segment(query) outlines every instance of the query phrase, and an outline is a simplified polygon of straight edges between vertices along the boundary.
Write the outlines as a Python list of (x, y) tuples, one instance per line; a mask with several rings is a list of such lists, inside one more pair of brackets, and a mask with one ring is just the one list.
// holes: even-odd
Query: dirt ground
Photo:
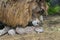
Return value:
[(38, 33), (40, 34), (35, 33), (27, 34), (20, 35), (16, 34), (17, 35), (13, 36), (6, 34), (2, 36), (0, 36), (0, 40), (60, 40), (60, 16), (51, 16), (47, 17), (47, 20), (44, 20), (44, 26), (43, 24), (44, 32), (42, 33)]

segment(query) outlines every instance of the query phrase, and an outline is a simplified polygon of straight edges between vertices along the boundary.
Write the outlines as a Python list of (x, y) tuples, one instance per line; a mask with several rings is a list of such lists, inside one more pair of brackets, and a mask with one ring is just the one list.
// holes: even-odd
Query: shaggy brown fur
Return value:
[(1, 10), (0, 15), (0, 21), (1, 21), (6, 24), (14, 27), (18, 25), (20, 25), (24, 27), (27, 25), (31, 18), (32, 14), (31, 12), (32, 12), (31, 8), (31, 4), (27, 2), (29, 2), (29, 0), (20, 0), (16, 1), (18, 0), (15, 0), (11, 1), (13, 0), (8, 0), (6, 3), (6, 5), (2, 5), (1, 9), (0, 12)]
[[(33, 13), (33, 14), (35, 17), (35, 18), (39, 18), (40, 17), (40, 13), (39, 13), (41, 6), (40, 7), (38, 3), (40, 2), (36, 3), (38, 2), (35, 2), (38, 0), (5, 0), (7, 1), (3, 1), (0, 8), (0, 21), (10, 26), (16, 27), (14, 26), (21, 25), (23, 27), (25, 27), (32, 18), (33, 17), (34, 18), (32, 15), (32, 11)], [(44, 3), (44, 2), (43, 1), (43, 3)], [(40, 4), (41, 4), (42, 3), (40, 3)], [(45, 8), (45, 7), (44, 6), (44, 8)]]

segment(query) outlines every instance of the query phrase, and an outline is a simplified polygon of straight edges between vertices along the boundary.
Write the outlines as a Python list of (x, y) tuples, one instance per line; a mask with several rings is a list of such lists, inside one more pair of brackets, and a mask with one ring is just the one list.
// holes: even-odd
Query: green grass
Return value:
[(50, 16), (51, 15), (52, 15), (60, 12), (60, 6), (57, 5), (53, 7), (49, 6), (48, 12)]

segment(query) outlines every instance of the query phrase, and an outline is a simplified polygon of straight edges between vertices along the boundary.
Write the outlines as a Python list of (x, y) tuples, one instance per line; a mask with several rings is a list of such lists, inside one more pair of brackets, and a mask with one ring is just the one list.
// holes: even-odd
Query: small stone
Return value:
[(36, 27), (26, 27), (25, 30), (26, 33), (34, 33), (34, 28)]
[(0, 37), (3, 33), (3, 30), (0, 30)]
[(4, 28), (0, 30), (0, 36), (5, 34), (6, 33), (7, 33), (10, 28), (6, 26)]
[(44, 30), (41, 26), (41, 28), (37, 27), (39, 28), (35, 28), (35, 31), (38, 33), (44, 32)]
[(16, 30), (17, 33), (20, 34), (24, 34), (25, 33), (25, 29), (23, 28), (21, 28), (17, 27)]
[(10, 29), (8, 32), (8, 34), (14, 36), (16, 33), (14, 29)]

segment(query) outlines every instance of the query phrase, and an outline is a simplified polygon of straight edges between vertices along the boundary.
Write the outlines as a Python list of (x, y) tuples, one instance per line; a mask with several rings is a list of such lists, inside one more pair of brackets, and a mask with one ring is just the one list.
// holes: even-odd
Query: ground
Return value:
[(17, 35), (17, 34), (14, 36), (13, 36), (6, 34), (2, 36), (0, 36), (0, 40), (60, 40), (60, 16), (50, 16), (46, 18), (48, 19), (44, 21), (44, 26), (43, 24), (44, 32), (42, 33), (38, 33), (40, 34), (34, 33), (29, 34)]

